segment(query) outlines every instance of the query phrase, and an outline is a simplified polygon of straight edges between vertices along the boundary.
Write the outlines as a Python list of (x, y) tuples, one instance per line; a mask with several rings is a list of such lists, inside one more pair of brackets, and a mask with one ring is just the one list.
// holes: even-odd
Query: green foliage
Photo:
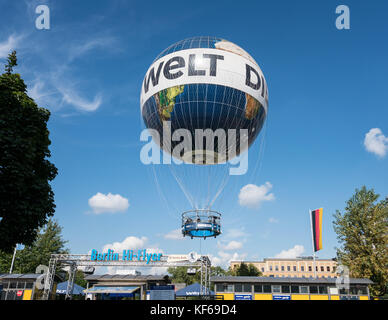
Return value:
[[(13, 273), (35, 273), (36, 267), (42, 264), (48, 266), (51, 254), (58, 254), (70, 252), (65, 247), (66, 242), (62, 238), (61, 231), (62, 229), (57, 222), (57, 221), (50, 219), (45, 227), (40, 230), (36, 239), (31, 246), (27, 246), (22, 250), (17, 251), (13, 269)], [(10, 268), (13, 253), (6, 253), (0, 250), (0, 273), (8, 273)]]
[(188, 267), (169, 267), (167, 271), (171, 276), (172, 283), (185, 283), (186, 285), (187, 286), (197, 282), (200, 283), (200, 274), (199, 270), (195, 275), (188, 275), (187, 272)]
[(17, 65), (16, 52), (14, 51), (8, 56), (8, 63), (5, 68), (6, 72), (0, 76), (0, 215), (2, 219), (0, 223), (0, 249), (11, 254), (16, 243), (32, 245), (37, 235), (38, 229), (44, 226), (55, 211), (54, 195), (49, 182), (53, 180), (57, 174), (57, 168), (46, 159), (50, 156), (49, 145), (51, 144), (47, 124), (51, 113), (46, 109), (38, 107), (34, 101), (27, 94), (27, 88), (19, 74), (12, 73), (13, 67)]
[(242, 261), (239, 265), (234, 267), (230, 272), (232, 276), (260, 276), (263, 274), (252, 264), (247, 264), (243, 262)]
[(17, 65), (17, 61), (16, 52), (14, 49), (8, 56), (7, 62), (8, 62), (5, 67), (5, 71), (9, 76), (12, 73), (13, 69), (13, 67)]
[(369, 278), (376, 284), (370, 287), (372, 295), (378, 296), (386, 294), (388, 278), (388, 199), (377, 202), (379, 195), (375, 194), (373, 189), (367, 190), (364, 185), (360, 190), (356, 189), (355, 193), (348, 201), (344, 212), (342, 213), (337, 210), (334, 216), (334, 229), (337, 234), (337, 238), (342, 246), (336, 250), (339, 263), (348, 267), (350, 272), (350, 277), (365, 278)]
[[(81, 270), (77, 270), (75, 275), (74, 282), (76, 284), (84, 288), (86, 288), (87, 284), (87, 280), (86, 282), (84, 274)], [(68, 280), (69, 276), (68, 274), (66, 280)]]
[[(185, 283), (187, 287), (189, 285), (190, 285), (194, 283), (200, 283), (201, 278), (200, 275), (200, 270), (198, 269), (196, 274), (194, 275), (188, 275), (187, 272), (188, 267), (170, 267), (169, 269), (168, 267), (168, 272), (171, 276), (172, 283)], [(215, 267), (211, 267), (211, 276), (224, 276), (229, 275), (229, 272), (223, 269), (222, 267), (217, 266)]]

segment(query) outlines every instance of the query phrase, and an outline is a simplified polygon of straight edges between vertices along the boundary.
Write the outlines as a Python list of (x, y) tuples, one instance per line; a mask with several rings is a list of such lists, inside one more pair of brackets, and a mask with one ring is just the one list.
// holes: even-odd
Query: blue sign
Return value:
[[(154, 262), (161, 261), (162, 253), (147, 253), (146, 249), (142, 250), (137, 250), (137, 252), (133, 250), (124, 250), (122, 255), (121, 260), (126, 261), (144, 261), (148, 265), (150, 261)], [(100, 253), (96, 250), (94, 248), (91, 252), (91, 256), (90, 261), (119, 261), (120, 257), (119, 253), (115, 253), (114, 251), (110, 249), (105, 253)]]
[(273, 295), (273, 300), (291, 300), (291, 296), (289, 295)]
[(252, 295), (248, 294), (235, 294), (235, 300), (252, 300)]

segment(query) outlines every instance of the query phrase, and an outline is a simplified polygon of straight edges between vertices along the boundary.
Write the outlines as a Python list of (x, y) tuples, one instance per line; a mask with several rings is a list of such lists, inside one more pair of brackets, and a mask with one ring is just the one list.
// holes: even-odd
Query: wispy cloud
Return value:
[(10, 35), (6, 41), (0, 42), (0, 58), (6, 58), (11, 51), (14, 50), (18, 49), (19, 45), (20, 42), (23, 37), (21, 35), (17, 35), (13, 34), (14, 35)]
[(58, 90), (61, 94), (64, 102), (73, 106), (80, 110), (89, 112), (97, 110), (100, 106), (102, 102), (102, 97), (101, 93), (97, 93), (93, 100), (88, 100), (82, 97), (73, 89), (69, 87), (65, 87), (61, 85), (57, 87)]
[(243, 242), (234, 240), (227, 242), (219, 241), (217, 244), (218, 247), (223, 250), (228, 251), (238, 250), (242, 248), (243, 246)]
[[(28, 68), (23, 65), (23, 61), (19, 62), (19, 67), (28, 81), (28, 93), (38, 104), (48, 108), (52, 111), (58, 111), (66, 107), (72, 107), (78, 111), (82, 111), (90, 113), (99, 109), (106, 100), (102, 90), (91, 89), (87, 89), (88, 84), (90, 88), (90, 81), (84, 83), (82, 74), (76, 72), (81, 65), (82, 67), (82, 62), (75, 62), (74, 60), (82, 56), (89, 57), (98, 49), (106, 49), (106, 52), (116, 51), (120, 49), (120, 45), (115, 36), (102, 36), (98, 34), (90, 34), (86, 40), (81, 40), (76, 43), (72, 42), (68, 45), (60, 45), (56, 47), (51, 45), (49, 49), (46, 42), (37, 47), (31, 35), (23, 41), (23, 46), (27, 48), (35, 48), (29, 56), (31, 60), (36, 55), (36, 61), (40, 61), (45, 64), (43, 68), (30, 64)], [(0, 42), (0, 57), (6, 57), (11, 49), (18, 48), (21, 40), (23, 36), (11, 35), (6, 41)], [(22, 49), (21, 53), (23, 57)]]
[(170, 240), (184, 240), (187, 239), (183, 237), (181, 229), (175, 229), (164, 235), (164, 238)]
[(98, 49), (109, 49), (110, 51), (118, 49), (118, 44), (116, 38), (109, 36), (106, 37), (98, 37), (86, 40), (86, 41), (72, 45), (69, 48), (68, 57), (68, 61), (71, 62), (75, 59), (84, 55), (85, 55), (91, 51)]

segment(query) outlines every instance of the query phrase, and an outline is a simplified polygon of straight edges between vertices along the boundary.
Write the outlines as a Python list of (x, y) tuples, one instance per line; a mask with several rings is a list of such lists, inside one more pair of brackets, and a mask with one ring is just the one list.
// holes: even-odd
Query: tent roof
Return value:
[(92, 286), (94, 287), (84, 290), (84, 292), (89, 293), (132, 293), (138, 289), (140, 288), (137, 286)]
[[(56, 293), (59, 294), (66, 294), (67, 284), (68, 286), (68, 281), (66, 281), (64, 282), (58, 283), (57, 286)], [(83, 292), (84, 288), (74, 283), (73, 292), (73, 294), (77, 295), (79, 294), (83, 295), (84, 294)]]
[[(176, 296), (199, 296), (201, 291), (201, 287), (199, 283), (195, 283), (193, 284), (188, 286), (177, 291), (176, 292)], [(211, 293), (209, 294), (214, 295), (214, 292), (212, 291), (209, 292)]]

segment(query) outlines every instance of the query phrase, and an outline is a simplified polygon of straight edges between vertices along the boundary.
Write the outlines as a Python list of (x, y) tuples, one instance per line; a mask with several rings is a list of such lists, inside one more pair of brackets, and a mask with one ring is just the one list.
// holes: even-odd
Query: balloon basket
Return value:
[(221, 234), (221, 222), (220, 224), (221, 217), (221, 213), (207, 209), (197, 209), (182, 213), (182, 232), (183, 236), (188, 236), (192, 238), (199, 238), (216, 237)]

